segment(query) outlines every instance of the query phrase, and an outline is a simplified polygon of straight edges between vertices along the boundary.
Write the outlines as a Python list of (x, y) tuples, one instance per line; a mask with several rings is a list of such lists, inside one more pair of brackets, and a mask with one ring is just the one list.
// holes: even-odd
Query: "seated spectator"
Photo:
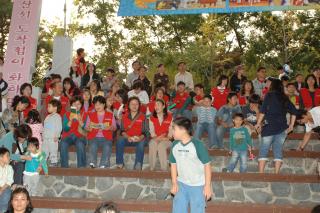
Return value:
[(149, 121), (149, 126), (151, 139), (149, 143), (149, 162), (151, 171), (155, 170), (156, 165), (157, 155), (158, 153), (161, 169), (163, 171), (167, 171), (168, 165), (167, 151), (171, 144), (170, 140), (172, 137), (172, 114), (168, 113), (165, 102), (161, 99), (157, 99), (155, 105), (155, 109)]
[(299, 94), (294, 83), (288, 83), (287, 86), (287, 93), (286, 93), (289, 98), (289, 99), (294, 106), (298, 109), (299, 109), (300, 103), (299, 104), (300, 99)]
[(230, 87), (231, 91), (236, 92), (236, 93), (240, 92), (242, 86), (244, 81), (248, 80), (247, 79), (244, 75), (245, 70), (243, 65), (238, 65), (235, 70), (234, 74), (231, 76), (230, 81)]
[(197, 84), (193, 87), (195, 88), (195, 92), (196, 96), (193, 98), (193, 102), (194, 102), (196, 106), (201, 105), (201, 102), (205, 96), (204, 90), (204, 86), (201, 84)]
[(48, 107), (48, 105), (51, 100), (58, 100), (61, 104), (61, 109), (60, 114), (61, 118), (62, 118), (66, 111), (69, 106), (69, 99), (63, 95), (63, 87), (61, 82), (56, 82), (52, 84), (53, 94), (46, 97), (45, 104), (46, 110)]
[(100, 206), (99, 205), (96, 209), (94, 213), (120, 213), (120, 212), (117, 208), (115, 204), (111, 202), (104, 202), (106, 203), (102, 203)]
[(320, 106), (317, 107), (315, 107), (308, 111), (304, 110), (301, 111), (299, 116), (298, 116), (297, 120), (299, 124), (304, 124), (305, 126), (306, 131), (304, 135), (303, 140), (300, 142), (298, 147), (297, 150), (302, 151), (304, 150), (311, 138), (313, 132), (319, 134), (320, 120)]
[[(21, 125), (17, 127), (16, 127), (14, 131), (11, 131), (4, 136), (4, 137), (0, 139), (0, 147), (4, 147), (9, 150), (11, 162), (14, 172), (14, 183), (20, 185), (24, 184), (23, 183), (23, 173), (25, 164), (25, 160), (30, 160), (32, 159), (28, 156), (24, 154), (27, 148), (27, 140), (31, 137), (32, 133), (32, 131), (28, 125), (24, 124)], [(15, 146), (17, 150), (15, 152), (14, 150)]]
[(215, 139), (216, 141), (216, 125), (215, 123), (217, 110), (213, 107), (211, 106), (212, 102), (212, 97), (209, 95), (205, 95), (202, 102), (202, 106), (197, 107), (196, 109), (197, 119), (198, 117), (197, 125), (195, 133), (195, 138), (201, 140), (202, 135), (205, 130), (208, 134), (208, 146), (209, 150), (214, 144)]
[(257, 123), (257, 118), (259, 115), (259, 110), (261, 102), (259, 95), (254, 94), (250, 96), (249, 100), (249, 104), (246, 105), (242, 107), (242, 113), (244, 117), (244, 125), (247, 127), (250, 134), (251, 136), (252, 134), (253, 133), (257, 133), (255, 127), (255, 126)]
[(146, 137), (148, 133), (148, 127), (145, 115), (140, 112), (140, 102), (139, 98), (135, 97), (131, 97), (128, 101), (128, 107), (129, 105), (128, 113), (123, 116), (121, 121), (120, 132), (121, 138), (120, 136), (116, 144), (116, 160), (117, 168), (124, 168), (124, 158), (123, 160), (124, 150), (125, 146), (131, 146), (136, 147), (136, 157), (134, 165), (134, 170), (142, 170), (144, 155), (144, 148), (147, 142)]
[(32, 85), (28, 83), (25, 83), (21, 85), (20, 90), (20, 95), (23, 96), (27, 97), (28, 98), (30, 103), (28, 107), (23, 111), (24, 118), (26, 118), (30, 110), (35, 109), (37, 109), (37, 100), (31, 96), (32, 94)]
[(156, 100), (156, 96), (155, 95), (158, 88), (161, 88), (164, 92), (163, 100), (167, 103), (169, 103), (170, 99), (170, 95), (168, 94), (166, 89), (164, 85), (165, 84), (160, 83), (156, 85), (155, 84), (154, 92), (152, 96), (150, 97), (150, 101), (154, 101)]
[(236, 166), (237, 166), (237, 163), (240, 159), (240, 173), (245, 173), (247, 170), (247, 162), (248, 150), (251, 151), (252, 149), (253, 144), (252, 143), (252, 139), (247, 128), (243, 126), (244, 122), (244, 117), (242, 113), (236, 113), (233, 117), (233, 119), (234, 127), (230, 129), (229, 144), (229, 149), (232, 154), (228, 167), (223, 171), (232, 172), (233, 172)]
[(218, 80), (218, 82), (217, 87), (212, 88), (211, 93), (212, 98), (213, 96), (213, 107), (218, 110), (224, 105), (227, 103), (227, 98), (229, 93), (228, 84), (228, 77), (224, 75), (221, 75)]
[(174, 119), (175, 118), (180, 117), (185, 117), (191, 120), (192, 118), (192, 104), (191, 106), (192, 100), (189, 94), (189, 93), (186, 89), (185, 83), (181, 81), (177, 85), (177, 90), (175, 95), (172, 100), (172, 102), (176, 105), (174, 109), (172, 110)]
[(316, 82), (317, 82), (315, 77), (312, 73), (305, 78), (305, 88), (301, 88), (300, 91), (300, 98), (301, 108), (303, 108), (306, 110), (311, 110), (312, 108), (320, 105), (320, 89), (318, 89), (318, 86)]
[(128, 103), (128, 97), (127, 92), (123, 89), (121, 89), (116, 92), (116, 97), (114, 103), (113, 101), (113, 106), (114, 114), (117, 120), (121, 120), (122, 119), (122, 115), (127, 113), (128, 111), (128, 106), (127, 101)]
[(141, 81), (137, 81), (133, 84), (132, 89), (132, 90), (128, 92), (128, 98), (134, 97), (138, 97), (139, 101), (140, 99), (141, 107), (141, 112), (146, 113), (147, 107), (148, 102), (149, 104), (149, 97), (146, 91), (144, 90), (143, 89), (143, 83)]
[(72, 97), (80, 95), (81, 92), (80, 91), (76, 86), (72, 79), (67, 77), (63, 81), (63, 95), (70, 100), (72, 99)]
[(234, 113), (241, 113), (241, 108), (238, 104), (238, 100), (237, 95), (236, 93), (229, 93), (227, 99), (227, 104), (223, 106), (218, 110), (217, 115), (217, 126), (216, 130), (217, 138), (216, 142), (214, 145), (218, 147), (216, 148), (223, 149), (224, 149), (223, 139), (226, 132), (229, 132), (230, 128), (234, 127), (233, 126), (233, 121), (232, 121)]
[(304, 80), (304, 76), (301, 74), (299, 73), (295, 76), (296, 82), (294, 83), (298, 91), (302, 90), (300, 89), (303, 88), (305, 87)]
[[(101, 86), (103, 91), (105, 95), (106, 97), (107, 95), (111, 90), (112, 86), (118, 81), (117, 77), (115, 76), (115, 72), (113, 68), (107, 68), (106, 71), (106, 75), (107, 76), (103, 77), (102, 82), (102, 86)], [(120, 85), (119, 88), (117, 89), (120, 89)]]
[(166, 73), (165, 71), (165, 67), (164, 64), (159, 64), (157, 67), (157, 72), (154, 76), (154, 82), (153, 80), (154, 85), (158, 85), (160, 83), (164, 85), (165, 89), (165, 90), (169, 89), (169, 77)]
[(139, 77), (135, 80), (133, 84), (136, 82), (141, 81), (143, 86), (142, 90), (146, 91), (149, 97), (151, 94), (152, 88), (150, 82), (146, 76), (147, 68), (145, 66), (141, 66), (139, 69)]
[(266, 68), (264, 67), (260, 67), (257, 69), (256, 78), (252, 81), (253, 83), (255, 92), (253, 93), (260, 95), (258, 96), (263, 97), (263, 93), (262, 92), (266, 85)]
[[(256, 128), (259, 133), (261, 129), (262, 140), (259, 149), (259, 172), (264, 174), (265, 165), (268, 158), (269, 151), (271, 146), (273, 153), (275, 165), (275, 173), (278, 174), (280, 170), (282, 164), (283, 154), (283, 145), (285, 141), (288, 132), (292, 132), (295, 121), (295, 117), (298, 113), (296, 109), (287, 96), (285, 95), (282, 82), (278, 78), (272, 81), (269, 92), (266, 96), (261, 107), (256, 127)], [(289, 128), (288, 127), (286, 113), (289, 113), (293, 115), (291, 118)], [(264, 126), (262, 123), (264, 120)]]
[(86, 167), (86, 138), (87, 134), (84, 128), (85, 123), (87, 119), (87, 114), (83, 108), (84, 102), (81, 96), (76, 96), (71, 99), (70, 103), (71, 107), (71, 110), (66, 112), (63, 118), (62, 137), (60, 144), (60, 149), (61, 167), (65, 168), (69, 168), (69, 147), (74, 144), (76, 148), (77, 162), (77, 167), (82, 168)]
[(117, 80), (116, 83), (115, 81), (113, 85), (112, 83), (111, 89), (106, 95), (106, 97), (109, 97), (113, 100), (111, 101), (115, 101), (116, 96), (116, 92), (121, 88), (120, 85), (120, 84)]
[(27, 97), (23, 96), (15, 96), (12, 103), (11, 108), (7, 108), (3, 113), (1, 118), (1, 122), (0, 135), (1, 137), (7, 133), (7, 132), (15, 130), (14, 129), (14, 128), (24, 123), (24, 119), (23, 112), (30, 104), (29, 100)]
[(96, 81), (100, 82), (100, 75), (96, 73), (96, 66), (94, 64), (90, 63), (89, 65), (88, 63), (86, 70), (87, 68), (87, 70), (86, 74), (84, 74), (81, 80), (81, 88), (84, 88), (89, 86), (91, 82), (96, 80)]
[(26, 188), (21, 187), (17, 187), (12, 193), (8, 206), (8, 209), (6, 213), (15, 213), (19, 212), (24, 213), (32, 213), (33, 209), (33, 207), (31, 201), (30, 196)]
[(80, 88), (81, 84), (81, 77), (79, 73), (77, 71), (77, 67), (75, 64), (70, 67), (69, 76), (78, 88)]
[(10, 164), (10, 154), (9, 150), (3, 147), (0, 147), (0, 212), (6, 212), (10, 198), (11, 194), (11, 186), (13, 183), (13, 177), (14, 173), (12, 168)]
[(91, 94), (89, 89), (83, 89), (82, 93), (83, 103), (84, 101), (83, 106), (83, 108), (84, 112), (88, 113), (93, 111), (94, 109), (94, 105), (93, 107), (92, 101)]
[(99, 81), (98, 80), (94, 80), (90, 82), (89, 87), (90, 92), (92, 100), (93, 102), (94, 97), (99, 96), (104, 96), (104, 92), (101, 90), (101, 86)]
[(240, 92), (238, 94), (239, 104), (240, 106), (244, 106), (248, 104), (249, 102), (249, 98), (253, 93), (254, 95), (254, 89), (252, 81), (246, 80), (245, 80), (242, 85)]
[(101, 159), (99, 164), (99, 168), (110, 168), (110, 159), (112, 151), (113, 132), (116, 130), (116, 123), (114, 118), (113, 113), (106, 111), (106, 105), (107, 107), (106, 99), (102, 96), (96, 96), (93, 100), (94, 108), (95, 106), (95, 111), (89, 114), (86, 124), (86, 128), (88, 132), (87, 137), (89, 142), (90, 150), (90, 167), (95, 169), (98, 165), (97, 162), (98, 148), (101, 147), (102, 149), (102, 154)]
[(157, 88), (154, 93), (155, 94), (154, 99), (155, 100), (151, 100), (148, 105), (147, 111), (147, 115), (151, 115), (153, 114), (155, 109), (155, 105), (158, 99), (159, 100), (163, 100), (165, 104), (166, 108), (168, 104), (169, 103), (164, 100), (165, 98), (164, 99), (165, 94), (163, 89), (161, 88)]

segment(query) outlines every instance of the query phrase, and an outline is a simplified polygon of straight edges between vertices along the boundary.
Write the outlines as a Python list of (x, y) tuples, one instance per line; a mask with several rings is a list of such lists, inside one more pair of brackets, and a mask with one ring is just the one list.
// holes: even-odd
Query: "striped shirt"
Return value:
[(197, 107), (196, 110), (197, 115), (198, 119), (198, 123), (213, 123), (215, 120), (216, 115), (217, 111), (214, 107), (206, 107), (200, 106), (202, 107)]

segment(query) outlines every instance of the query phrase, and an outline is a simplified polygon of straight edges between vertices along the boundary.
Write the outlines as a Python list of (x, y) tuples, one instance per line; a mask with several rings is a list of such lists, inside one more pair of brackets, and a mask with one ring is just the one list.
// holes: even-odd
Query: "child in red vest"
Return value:
[(213, 102), (212, 106), (216, 109), (218, 110), (224, 105), (227, 103), (227, 98), (230, 91), (229, 90), (227, 87), (228, 87), (228, 77), (224, 75), (221, 75), (219, 78), (218, 82), (217, 87), (212, 88), (211, 93), (212, 99), (213, 97)]
[(90, 113), (87, 120), (86, 124), (87, 132), (88, 130), (87, 137), (88, 141), (89, 139), (90, 153), (90, 167), (94, 169), (97, 165), (97, 155), (98, 147), (102, 147), (102, 154), (99, 166), (101, 168), (110, 168), (110, 160), (112, 149), (113, 132), (116, 130), (116, 124), (114, 116), (111, 112), (106, 111), (106, 99), (102, 96), (97, 96), (93, 98), (93, 103), (95, 108), (95, 112)]
[(48, 103), (52, 100), (54, 99), (60, 101), (62, 108), (61, 107), (61, 112), (58, 114), (60, 114), (62, 118), (66, 111), (66, 109), (69, 103), (69, 99), (63, 95), (63, 87), (61, 82), (56, 82), (52, 84), (53, 94), (47, 96), (45, 101), (46, 105), (46, 109), (48, 107)]
[(84, 130), (85, 124), (87, 118), (87, 114), (83, 108), (83, 100), (81, 96), (75, 96), (70, 100), (71, 110), (66, 112), (63, 118), (63, 126), (62, 139), (60, 145), (61, 167), (65, 168), (69, 168), (68, 160), (69, 162), (68, 150), (69, 152), (69, 146), (75, 145), (76, 149), (77, 157), (77, 167), (80, 168), (86, 167), (86, 131)]
[(139, 98), (135, 97), (131, 97), (128, 101), (129, 110), (127, 114), (123, 115), (121, 122), (120, 128), (121, 136), (118, 140), (116, 144), (116, 160), (117, 168), (123, 169), (124, 165), (124, 158), (123, 158), (125, 146), (132, 146), (136, 147), (136, 157), (134, 167), (135, 170), (141, 170), (143, 165), (144, 153), (144, 149), (146, 142), (146, 137), (148, 133), (146, 118), (144, 114), (139, 111), (141, 106)]
[(162, 171), (167, 171), (168, 166), (167, 157), (167, 150), (171, 144), (170, 140), (172, 137), (172, 114), (167, 112), (166, 104), (163, 100), (159, 99), (155, 101), (155, 110), (150, 118), (149, 123), (149, 128), (151, 139), (149, 145), (149, 158), (150, 170), (154, 171), (156, 164), (157, 153), (159, 155), (160, 165)]
[(177, 91), (174, 98), (173, 99), (173, 103), (177, 105), (176, 106), (175, 109), (172, 110), (174, 119), (175, 118), (178, 117), (185, 117), (189, 119), (190, 120), (192, 120), (192, 107), (191, 105), (192, 99), (190, 96), (188, 91), (186, 91), (186, 85), (184, 82), (180, 81), (177, 85)]

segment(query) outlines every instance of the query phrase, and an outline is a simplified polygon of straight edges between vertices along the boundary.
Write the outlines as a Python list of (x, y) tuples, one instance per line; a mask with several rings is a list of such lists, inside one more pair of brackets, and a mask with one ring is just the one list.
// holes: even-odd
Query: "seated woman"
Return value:
[(232, 126), (233, 128), (233, 115), (236, 113), (241, 113), (241, 108), (238, 104), (238, 101), (237, 94), (232, 92), (228, 94), (227, 100), (227, 104), (221, 107), (217, 113), (217, 126), (216, 133), (217, 137), (216, 144), (219, 149), (224, 149), (223, 140), (225, 133), (229, 131)]
[(86, 123), (86, 128), (88, 131), (87, 138), (89, 142), (90, 150), (90, 168), (97, 168), (97, 155), (98, 147), (102, 147), (102, 154), (101, 159), (99, 164), (99, 168), (110, 168), (110, 160), (112, 149), (113, 133), (116, 129), (116, 122), (112, 112), (106, 110), (107, 106), (106, 99), (102, 96), (97, 96), (93, 99), (93, 103), (95, 108), (94, 112), (90, 113)]
[[(11, 163), (12, 166), (14, 171), (14, 183), (20, 185), (24, 184), (23, 183), (23, 174), (25, 162), (25, 160), (31, 160), (30, 156), (25, 155), (25, 152), (27, 148), (27, 141), (32, 135), (32, 131), (30, 127), (26, 124), (22, 124), (14, 129), (14, 131), (11, 131), (4, 136), (0, 141), (0, 147), (4, 147), (8, 149), (10, 153)], [(15, 147), (17, 147), (15, 152), (14, 149)]]
[(83, 109), (83, 100), (81, 96), (76, 96), (71, 99), (70, 104), (72, 109), (66, 113), (63, 118), (63, 126), (62, 139), (60, 143), (60, 147), (61, 167), (65, 168), (69, 167), (69, 149), (68, 151), (70, 145), (75, 145), (76, 149), (77, 157), (77, 168), (86, 167), (86, 133), (84, 129), (86, 118), (87, 120), (87, 113)]
[(164, 100), (158, 99), (155, 103), (155, 109), (149, 121), (149, 126), (151, 138), (149, 145), (149, 158), (150, 170), (155, 170), (157, 154), (159, 155), (160, 165), (162, 171), (167, 171), (168, 167), (167, 156), (167, 150), (171, 144), (170, 140), (172, 137), (172, 128), (173, 130), (172, 121), (173, 118), (171, 113), (168, 113)]
[(313, 107), (320, 106), (320, 90), (318, 87), (316, 79), (314, 75), (312, 73), (305, 78), (305, 88), (301, 88), (300, 92), (300, 96), (301, 98), (300, 103), (302, 104), (301, 108), (308, 110), (312, 109)]
[(246, 80), (245, 80), (242, 85), (240, 92), (238, 94), (239, 104), (240, 106), (244, 106), (248, 104), (249, 104), (249, 98), (253, 93), (254, 95), (254, 89), (252, 81)]
[(31, 96), (32, 94), (32, 85), (28, 83), (25, 83), (21, 85), (20, 90), (20, 95), (23, 96), (27, 97), (28, 98), (30, 103), (28, 107), (23, 111), (24, 118), (26, 118), (30, 110), (31, 111), (33, 109), (37, 109), (37, 100)]
[(141, 81), (137, 81), (133, 84), (132, 89), (132, 90), (128, 92), (128, 96), (129, 98), (134, 97), (138, 97), (139, 100), (141, 104), (140, 109), (141, 112), (146, 113), (147, 109), (147, 105), (149, 102), (149, 97), (146, 91), (144, 90), (143, 89), (143, 83)]
[(89, 88), (92, 100), (93, 102), (94, 97), (99, 96), (104, 96), (104, 92), (101, 90), (101, 86), (99, 81), (98, 80), (94, 80), (89, 84)]
[(134, 165), (134, 170), (142, 170), (144, 155), (144, 148), (147, 142), (146, 137), (148, 133), (147, 125), (147, 121), (145, 115), (139, 111), (141, 106), (139, 98), (135, 97), (131, 97), (128, 101), (129, 110), (127, 114), (123, 115), (120, 126), (121, 136), (118, 140), (116, 144), (116, 160), (117, 168), (123, 169), (124, 165), (124, 158), (123, 158), (125, 146), (132, 146), (136, 147), (136, 157)]
[(68, 77), (63, 80), (63, 95), (70, 100), (72, 99), (72, 97), (80, 95), (81, 92), (80, 91), (76, 86), (74, 82), (71, 78)]

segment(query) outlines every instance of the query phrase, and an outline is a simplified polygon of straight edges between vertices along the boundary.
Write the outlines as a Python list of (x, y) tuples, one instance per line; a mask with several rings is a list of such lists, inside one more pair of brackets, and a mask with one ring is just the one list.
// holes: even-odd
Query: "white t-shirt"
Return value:
[(138, 97), (141, 103), (141, 104), (145, 104), (145, 105), (149, 103), (149, 97), (146, 91), (142, 90), (139, 94), (136, 94), (134, 90), (132, 90), (128, 92), (128, 96), (129, 98), (134, 97)]
[(186, 72), (182, 74), (183, 73), (178, 72), (175, 77), (175, 85), (177, 88), (177, 84), (181, 81), (185, 83), (186, 87), (190, 89), (191, 90), (195, 89), (194, 88), (193, 78), (191, 73), (190, 72)]
[(317, 127), (320, 126), (320, 106), (312, 108), (310, 111), (309, 111), (312, 117), (313, 121), (313, 123), (307, 123), (305, 124), (306, 128), (306, 132), (310, 132), (312, 129)]

